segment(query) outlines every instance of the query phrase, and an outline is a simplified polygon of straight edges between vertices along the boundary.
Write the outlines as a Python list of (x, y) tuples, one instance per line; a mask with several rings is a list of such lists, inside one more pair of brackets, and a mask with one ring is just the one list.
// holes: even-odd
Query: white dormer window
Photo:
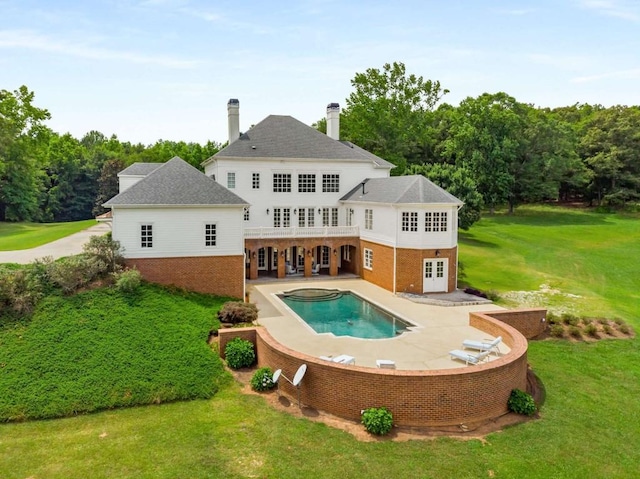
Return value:
[(236, 185), (236, 179), (235, 172), (228, 172), (227, 175), (227, 188), (230, 189), (234, 189)]

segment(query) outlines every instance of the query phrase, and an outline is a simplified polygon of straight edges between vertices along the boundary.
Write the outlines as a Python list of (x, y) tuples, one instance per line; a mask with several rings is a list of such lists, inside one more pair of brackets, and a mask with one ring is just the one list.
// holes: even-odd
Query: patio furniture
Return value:
[(286, 266), (286, 274), (296, 274), (297, 272), (296, 268), (295, 268), (289, 263), (287, 263)]
[(488, 357), (491, 351), (484, 351), (477, 354), (473, 354), (466, 351), (460, 350), (453, 350), (448, 353), (451, 355), (451, 359), (457, 359), (465, 362), (466, 366), (470, 364), (475, 365), (480, 363), (485, 360), (488, 361)]
[(478, 350), (482, 352), (487, 351), (491, 351), (495, 352), (496, 356), (499, 356), (500, 352), (499, 348), (499, 344), (502, 340), (501, 335), (492, 340), (486, 339), (481, 341), (473, 340), (463, 340), (463, 349), (473, 349)]
[(351, 364), (355, 364), (355, 357), (349, 355), (343, 354), (335, 357), (329, 356), (320, 356), (320, 359), (327, 361), (343, 364), (347, 365)]
[(320, 264), (319, 263), (314, 265), (313, 266), (311, 271), (312, 275), (319, 275), (320, 268)]
[(376, 362), (377, 367), (383, 369), (396, 369), (395, 361), (384, 359), (377, 359)]

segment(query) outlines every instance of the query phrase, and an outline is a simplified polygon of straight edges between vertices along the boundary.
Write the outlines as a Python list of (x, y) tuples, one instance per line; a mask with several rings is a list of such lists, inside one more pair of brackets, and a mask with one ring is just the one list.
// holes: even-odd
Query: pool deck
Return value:
[[(255, 283), (248, 287), (250, 298), (259, 308), (258, 322), (280, 343), (294, 350), (317, 357), (324, 356), (337, 356), (345, 354), (355, 357), (356, 365), (375, 368), (377, 359), (395, 360), (397, 370), (428, 370), (467, 367), (464, 363), (450, 358), (449, 350), (462, 349), (462, 340), (467, 339), (483, 340), (491, 336), (469, 325), (469, 312), (503, 309), (491, 303), (447, 306), (416, 302), (388, 291), (361, 279), (332, 280), (267, 282), (263, 284)], [(387, 339), (365, 339), (316, 333), (305, 323), (295, 316), (289, 308), (276, 298), (275, 294), (303, 287), (344, 289), (354, 291), (371, 302), (380, 306), (396, 315), (417, 325), (412, 331)], [(508, 353), (509, 349), (505, 344), (500, 344), (502, 354)], [(492, 353), (491, 360), (498, 358)]]

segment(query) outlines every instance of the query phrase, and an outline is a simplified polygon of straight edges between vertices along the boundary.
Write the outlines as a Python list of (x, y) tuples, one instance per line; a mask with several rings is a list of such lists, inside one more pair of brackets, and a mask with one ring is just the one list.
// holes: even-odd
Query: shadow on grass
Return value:
[(607, 223), (609, 214), (603, 213), (598, 215), (595, 210), (579, 209), (581, 210), (569, 210), (558, 207), (557, 209), (552, 207), (540, 208), (529, 207), (517, 208), (514, 214), (509, 214), (506, 212), (499, 212), (493, 215), (483, 214), (484, 217), (498, 224), (503, 224), (507, 225), (512, 224), (520, 225), (541, 226), (578, 225), (603, 225)]
[(470, 246), (475, 246), (485, 248), (493, 248), (497, 249), (501, 247), (495, 243), (477, 239), (472, 233), (466, 232), (459, 232), (459, 237), (458, 239), (460, 244), (464, 244)]

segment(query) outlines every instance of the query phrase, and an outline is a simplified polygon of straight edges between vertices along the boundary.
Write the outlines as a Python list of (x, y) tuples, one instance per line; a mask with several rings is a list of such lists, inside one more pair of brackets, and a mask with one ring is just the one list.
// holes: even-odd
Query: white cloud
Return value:
[(594, 10), (603, 15), (615, 17), (636, 22), (640, 21), (640, 6), (637, 1), (631, 2), (620, 0), (579, 0), (579, 4), (584, 8)]
[(636, 68), (632, 69), (607, 72), (602, 73), (588, 76), (584, 76), (572, 78), (571, 81), (573, 83), (585, 83), (597, 81), (613, 79), (628, 80), (636, 80), (640, 79), (640, 68)]
[(147, 55), (134, 52), (109, 49), (46, 36), (30, 30), (0, 30), (0, 48), (21, 48), (40, 51), (58, 53), (83, 58), (99, 60), (117, 60), (140, 64), (151, 64), (174, 69), (184, 69), (193, 68), (198, 62), (191, 60), (186, 60), (160, 55)]

